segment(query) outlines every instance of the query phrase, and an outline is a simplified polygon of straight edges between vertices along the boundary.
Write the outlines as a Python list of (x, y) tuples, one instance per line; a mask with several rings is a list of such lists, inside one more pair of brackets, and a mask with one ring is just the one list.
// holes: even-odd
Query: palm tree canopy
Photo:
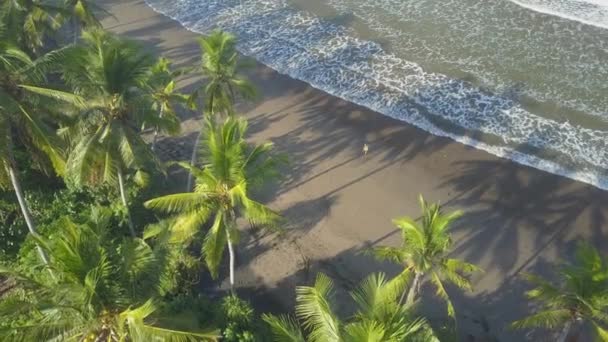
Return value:
[(180, 130), (180, 121), (175, 112), (176, 106), (185, 106), (188, 101), (188, 96), (179, 92), (176, 87), (176, 78), (183, 74), (184, 70), (177, 70), (173, 71), (171, 68), (171, 62), (166, 58), (160, 58), (152, 68), (148, 79), (146, 83), (147, 91), (150, 95), (152, 100), (152, 107), (159, 115), (155, 116), (151, 116), (146, 125), (173, 135), (178, 134)]
[(238, 95), (246, 99), (251, 99), (255, 97), (256, 93), (255, 89), (251, 83), (245, 78), (239, 75), (244, 69), (249, 68), (249, 64), (240, 61), (236, 49), (236, 36), (222, 31), (213, 31), (210, 35), (199, 39), (199, 43), (202, 51), (201, 64), (201, 71), (204, 77), (208, 78), (206, 85), (196, 91), (193, 95), (193, 100), (200, 96), (205, 95), (205, 110), (211, 113), (221, 112), (232, 113), (232, 107)]
[(446, 280), (460, 288), (471, 291), (472, 287), (465, 275), (481, 270), (477, 266), (446, 256), (451, 252), (452, 240), (449, 231), (451, 224), (463, 214), (459, 210), (448, 214), (443, 214), (438, 204), (429, 204), (419, 195), (419, 201), (423, 216), (417, 221), (409, 217), (401, 217), (392, 221), (402, 232), (402, 241), (400, 247), (391, 247), (385, 246), (373, 248), (370, 252), (380, 260), (388, 260), (399, 264), (404, 267), (403, 277), (409, 280), (412, 273), (428, 276), (437, 289), (437, 294), (447, 302), (449, 315), (454, 317), (454, 309), (442, 281)]
[(264, 320), (270, 325), (276, 342), (285, 341), (302, 342), (306, 341), (317, 342), (331, 342), (408, 341), (418, 341), (423, 342), (438, 341), (433, 332), (424, 319), (414, 317), (411, 312), (411, 307), (404, 306), (398, 303), (398, 297), (406, 285), (399, 277), (388, 282), (383, 274), (371, 274), (351, 295), (357, 304), (358, 310), (349, 321), (344, 322), (337, 317), (332, 308), (333, 282), (323, 274), (318, 274), (313, 287), (301, 286), (296, 289), (297, 297), (296, 315), (301, 323), (301, 330), (297, 321), (287, 316), (263, 315)]
[(181, 341), (212, 340), (216, 337), (215, 333), (202, 331), (191, 333), (155, 326), (150, 323), (156, 310), (158, 301), (171, 285), (167, 283), (172, 267), (166, 245), (158, 244), (152, 247), (143, 240), (130, 238), (115, 239), (108, 235), (109, 214), (103, 210), (94, 210), (91, 220), (83, 224), (77, 224), (66, 218), (59, 220), (56, 224), (56, 232), (50, 237), (39, 241), (52, 259), (49, 266), (53, 274), (41, 271), (43, 267), (27, 258), (23, 259), (16, 269), (0, 267), (0, 274), (14, 278), (18, 284), (18, 288), (0, 303), (0, 315), (3, 321), (13, 321), (12, 325), (0, 331), (0, 336), (13, 341), (68, 340), (94, 340), (115, 341), (127, 339), (133, 341), (148, 341), (160, 338), (164, 341)]
[(108, 14), (103, 8), (97, 5), (93, 2), (88, 0), (64, 0), (63, 5), (65, 12), (64, 16), (66, 17), (70, 16), (78, 20), (82, 27), (86, 28), (97, 27), (101, 27), (101, 24), (95, 15), (95, 12), (100, 12)]
[(224, 124), (214, 124), (211, 119), (206, 120), (205, 136), (201, 151), (202, 168), (194, 167), (184, 163), (178, 164), (192, 172), (196, 179), (195, 192), (174, 194), (150, 200), (145, 203), (146, 207), (157, 209), (177, 215), (173, 230), (177, 239), (184, 241), (191, 240), (200, 230), (203, 224), (209, 220), (213, 223), (206, 235), (203, 247), (203, 254), (211, 272), (215, 277), (227, 241), (225, 231), (229, 229), (234, 240), (238, 240), (234, 222), (237, 216), (241, 216), (253, 222), (273, 227), (279, 217), (277, 213), (251, 198), (251, 190), (278, 176), (277, 166), (282, 160), (271, 154), (273, 145), (269, 143), (252, 146), (245, 141), (247, 123), (245, 119), (227, 118)]
[(0, 22), (4, 24), (4, 29), (10, 33), (10, 40), (22, 49), (32, 53), (37, 53), (46, 44), (46, 39), (54, 35), (60, 24), (57, 17), (58, 13), (62, 13), (62, 7), (53, 5), (47, 1), (31, 0), (4, 0), (0, 6)]
[(580, 244), (577, 249), (573, 263), (564, 265), (559, 271), (559, 281), (557, 285), (540, 277), (532, 275), (525, 276), (535, 287), (526, 293), (527, 297), (540, 305), (536, 313), (512, 324), (514, 328), (542, 327), (551, 329), (560, 328), (568, 322), (580, 320), (591, 325), (599, 340), (606, 340), (608, 336), (608, 313), (608, 264), (593, 247), (585, 244)]
[(8, 180), (6, 167), (11, 159), (13, 140), (17, 139), (33, 156), (33, 160), (41, 166), (45, 166), (43, 155), (47, 156), (58, 174), (62, 175), (65, 167), (59, 142), (54, 132), (55, 121), (58, 117), (53, 111), (55, 104), (28, 91), (27, 87), (31, 85), (45, 84), (47, 71), (57, 64), (62, 57), (64, 51), (59, 50), (51, 52), (36, 59), (32, 58), (7, 37), (11, 34), (0, 24), (0, 79), (0, 164), (4, 164), (0, 169), (0, 187), (8, 186)]
[(160, 164), (139, 134), (141, 127), (157, 116), (152, 107), (151, 96), (145, 91), (154, 59), (138, 45), (111, 35), (101, 30), (94, 29), (82, 33), (83, 44), (69, 48), (65, 53), (63, 76), (67, 84), (73, 90), (73, 95), (58, 91), (45, 91), (38, 89), (29, 89), (41, 94), (68, 102), (76, 108), (76, 114), (73, 118), (74, 123), (61, 132), (71, 146), (67, 163), (67, 179), (77, 184), (104, 181), (115, 181), (117, 173), (129, 169), (143, 170), (158, 169)]

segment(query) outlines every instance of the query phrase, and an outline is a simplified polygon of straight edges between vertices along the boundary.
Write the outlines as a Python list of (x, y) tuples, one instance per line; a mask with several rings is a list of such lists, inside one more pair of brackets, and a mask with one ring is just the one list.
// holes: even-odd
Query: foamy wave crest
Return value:
[(509, 0), (519, 5), (538, 12), (549, 14), (572, 20), (575, 20), (587, 24), (605, 28), (608, 28), (608, 0)]
[[(608, 132), (590, 129), (563, 122), (558, 122), (533, 115), (513, 100), (483, 91), (463, 81), (452, 79), (440, 74), (427, 72), (417, 65), (385, 52), (379, 44), (355, 38), (348, 29), (322, 20), (305, 12), (291, 8), (285, 1), (273, 0), (238, 1), (216, 0), (146, 0), (153, 9), (176, 20), (192, 31), (204, 33), (218, 27), (239, 35), (239, 50), (282, 73), (307, 82), (313, 86), (344, 99), (367, 107), (384, 114), (407, 122), (436, 135), (448, 137), (460, 142), (527, 165), (589, 183), (608, 190), (608, 182), (603, 169), (608, 169)], [(449, 123), (473, 133), (478, 132), (502, 138), (504, 144), (494, 146), (438, 127), (437, 120)], [(552, 151), (560, 154), (559, 162), (551, 161), (520, 152), (522, 147)]]

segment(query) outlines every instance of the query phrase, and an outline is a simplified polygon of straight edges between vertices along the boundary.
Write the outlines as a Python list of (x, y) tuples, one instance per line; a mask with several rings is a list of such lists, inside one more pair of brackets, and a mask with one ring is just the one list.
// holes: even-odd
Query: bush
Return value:
[(270, 340), (270, 335), (265, 324), (261, 321), (249, 302), (238, 297), (233, 294), (223, 298), (218, 314), (219, 324), (222, 330), (222, 335), (225, 341), (236, 342), (244, 342), (265, 341)]
[(172, 320), (161, 322), (167, 326), (183, 329), (199, 329), (207, 327), (218, 327), (221, 331), (222, 341), (237, 342), (269, 341), (270, 337), (266, 325), (259, 319), (254, 310), (248, 302), (233, 295), (228, 295), (217, 302), (199, 295), (177, 295), (165, 301), (162, 307), (163, 316), (172, 318)]
[[(97, 206), (109, 207), (115, 215), (116, 222), (111, 226), (116, 228), (115, 234), (122, 234), (127, 231), (126, 213), (119, 200), (117, 192), (109, 186), (105, 185), (101, 187), (77, 189), (62, 188), (58, 189), (36, 189), (26, 192), (26, 199), (39, 233), (46, 235), (55, 220), (66, 215), (77, 221), (89, 217), (91, 208)], [(27, 237), (29, 232), (13, 191), (0, 192), (0, 260), (14, 260), (21, 246), (25, 254), (35, 245)]]

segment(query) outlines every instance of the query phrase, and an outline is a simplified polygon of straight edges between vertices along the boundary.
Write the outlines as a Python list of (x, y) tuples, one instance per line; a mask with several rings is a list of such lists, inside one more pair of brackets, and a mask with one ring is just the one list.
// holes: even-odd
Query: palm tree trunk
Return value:
[[(153, 139), (151, 146), (151, 149), (154, 153), (156, 144), (159, 131), (158, 127), (156, 128), (155, 129)], [(161, 106), (159, 114), (159, 118), (163, 118), (164, 111), (162, 105)]]
[(231, 242), (230, 228), (226, 226), (226, 231), (227, 241), (229, 253), (229, 262), (230, 282), (230, 286), (232, 292), (234, 289), (234, 280), (235, 256), (232, 241)]
[(571, 328), (573, 323), (570, 319), (569, 321), (567, 321), (561, 332), (557, 341), (560, 342), (565, 342), (569, 341), (566, 339), (569, 337)]
[[(190, 165), (195, 166), (197, 158), (197, 154), (198, 148), (203, 131), (203, 127), (202, 126), (197, 136), (192, 152)], [(192, 191), (193, 181), (193, 177), (192, 173), (189, 173), (188, 178), (186, 191), (188, 192)], [(209, 109), (211, 116), (213, 113), (213, 108), (214, 100), (213, 96), (212, 96), (209, 101)]]
[[(15, 161), (12, 152), (12, 146), (8, 146), (8, 160), (7, 167), (10, 179), (18, 201), (21, 210), (27, 225), (29, 231), (33, 236), (38, 237), (38, 234), (30, 211), (23, 193), (17, 173), (16, 174)], [(49, 265), (49, 260), (44, 250), (36, 242), (36, 246), (41, 259), (45, 265)], [(13, 137), (9, 138), (9, 144), (12, 138)]]
[[(200, 141), (202, 134), (202, 127), (198, 134), (196, 140), (194, 144), (193, 150), (192, 152), (190, 165), (195, 167), (197, 156), (197, 152)], [(192, 191), (193, 181), (193, 174), (189, 172), (186, 191), (188, 192)]]
[[(414, 279), (410, 288), (409, 289), (407, 296), (406, 304), (410, 305), (414, 302), (417, 296), (419, 291), (423, 273), (419, 272), (416, 272), (415, 275)], [(403, 300), (403, 295), (402, 298)]]
[(123, 173), (121, 168), (119, 167), (117, 172), (120, 194), (122, 202), (126, 210), (128, 221), (130, 232), (131, 234), (135, 239), (136, 235), (133, 222), (129, 208), (127, 198), (125, 191), (124, 182), (124, 178)]
[(71, 19), (72, 23), (72, 27), (73, 33), (72, 31), (73, 37), (73, 43), (76, 44), (80, 35), (79, 29), (79, 25), (78, 20), (74, 15)]

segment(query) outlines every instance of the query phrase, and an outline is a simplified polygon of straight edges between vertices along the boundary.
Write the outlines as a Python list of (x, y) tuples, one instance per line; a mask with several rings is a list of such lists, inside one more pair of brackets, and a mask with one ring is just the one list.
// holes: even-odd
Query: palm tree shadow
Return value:
[[(608, 199), (608, 194), (596, 188), (554, 175), (524, 167), (505, 160), (476, 160), (456, 163), (453, 168), (457, 171), (441, 185), (454, 188), (457, 194), (450, 204), (470, 208), (454, 230), (462, 232), (457, 253), (463, 253), (469, 261), (479, 262), (484, 258), (490, 265), (509, 273), (517, 266), (522, 269), (549, 246), (560, 249), (573, 238), (594, 238), (597, 242), (604, 233), (601, 228), (605, 225), (608, 213), (601, 203)], [(514, 248), (524, 242), (533, 250), (529, 259), (522, 266), (518, 253), (514, 253)], [(481, 244), (487, 248), (471, 248)]]

